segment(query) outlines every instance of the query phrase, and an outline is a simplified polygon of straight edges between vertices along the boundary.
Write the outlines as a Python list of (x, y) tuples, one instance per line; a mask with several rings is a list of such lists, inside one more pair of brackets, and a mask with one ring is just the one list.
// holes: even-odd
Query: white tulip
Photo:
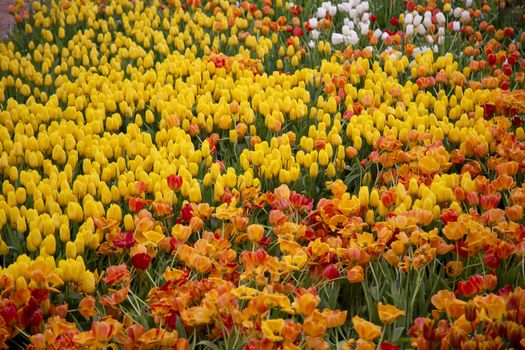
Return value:
[(422, 18), (419, 14), (415, 16), (413, 21), (413, 25), (416, 26), (420, 26), (418, 25), (422, 23)]
[(461, 22), (466, 23), (468, 23), (469, 22), (471, 18), (470, 19), (470, 14), (468, 10), (466, 10), (461, 13), (461, 19), (460, 17)]
[(360, 26), (361, 31), (361, 35), (367, 35), (369, 30), (369, 26), (368, 23), (361, 23)]
[(442, 12), (438, 12), (436, 15), (436, 19), (438, 24), (440, 25), (444, 25), (446, 23), (446, 19), (444, 14)]
[(338, 33), (332, 33), (331, 40), (332, 44), (334, 45), (338, 45), (343, 43), (344, 41), (344, 36), (342, 34)]
[(414, 34), (414, 28), (412, 24), (408, 24), (405, 29), (406, 35), (411, 36)]

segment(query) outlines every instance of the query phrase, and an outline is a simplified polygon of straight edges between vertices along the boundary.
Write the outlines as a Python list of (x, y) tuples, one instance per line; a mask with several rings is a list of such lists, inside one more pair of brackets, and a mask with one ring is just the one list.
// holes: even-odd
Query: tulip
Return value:
[(394, 322), (398, 318), (405, 315), (404, 311), (396, 308), (395, 306), (391, 305), (384, 305), (380, 302), (377, 307), (378, 309), (378, 313), (381, 321), (385, 324), (390, 324)]
[(363, 268), (359, 265), (353, 267), (348, 271), (347, 275), (347, 279), (348, 279), (350, 283), (360, 283), (364, 281), (364, 272)]
[(256, 224), (253, 224), (248, 226), (247, 231), (247, 235), (249, 240), (255, 243), (259, 242), (263, 237), (264, 233), (264, 227), (260, 225)]
[(353, 324), (355, 329), (358, 334), (362, 339), (370, 341), (376, 339), (380, 337), (382, 332), (381, 327), (374, 324), (365, 320), (358, 316), (354, 316), (352, 319)]

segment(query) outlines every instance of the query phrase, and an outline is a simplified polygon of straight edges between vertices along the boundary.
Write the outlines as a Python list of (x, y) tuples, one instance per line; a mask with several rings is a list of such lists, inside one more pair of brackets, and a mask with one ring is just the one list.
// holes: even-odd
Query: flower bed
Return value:
[(230, 1), (33, 1), (29, 7), (19, 0), (9, 10), (18, 24), (8, 39), (0, 44), (0, 293), (0, 348), (57, 349), (292, 349), (525, 348), (525, 229), (523, 216), (525, 155), (524, 104), (523, 9), (509, 1), (370, 2), (355, 0), (338, 2)]

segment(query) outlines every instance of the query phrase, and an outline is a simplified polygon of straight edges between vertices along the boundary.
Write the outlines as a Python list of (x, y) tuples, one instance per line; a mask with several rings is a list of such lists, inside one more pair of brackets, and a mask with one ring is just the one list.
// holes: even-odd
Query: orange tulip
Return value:
[(449, 222), (443, 230), (443, 234), (445, 235), (447, 239), (456, 241), (462, 238), (467, 232), (467, 228), (465, 224), (461, 222)]
[(351, 283), (360, 283), (364, 281), (364, 272), (363, 268), (359, 265), (357, 265), (350, 269), (347, 274), (347, 278), (350, 282)]
[(380, 337), (382, 332), (382, 328), (358, 316), (353, 316), (352, 320), (354, 327), (360, 338), (370, 341)]
[(247, 235), (249, 240), (253, 242), (259, 242), (262, 238), (264, 234), (264, 227), (261, 225), (256, 224), (252, 224), (247, 227)]
[(445, 309), (446, 304), (448, 304), (451, 300), (455, 299), (455, 296), (453, 292), (446, 290), (441, 290), (431, 297), (431, 301), (434, 306), (440, 311)]
[(405, 315), (405, 311), (398, 309), (394, 306), (389, 304), (385, 305), (379, 302), (378, 307), (377, 305), (380, 320), (385, 324), (390, 324), (394, 322), (398, 318)]
[(92, 295), (88, 295), (81, 300), (79, 304), (78, 309), (81, 315), (87, 319), (98, 314), (96, 310), (95, 309), (95, 299)]
[(305, 293), (297, 298), (293, 304), (293, 306), (299, 314), (307, 316), (311, 315), (317, 306), (319, 304), (320, 300), (319, 296), (309, 293)]

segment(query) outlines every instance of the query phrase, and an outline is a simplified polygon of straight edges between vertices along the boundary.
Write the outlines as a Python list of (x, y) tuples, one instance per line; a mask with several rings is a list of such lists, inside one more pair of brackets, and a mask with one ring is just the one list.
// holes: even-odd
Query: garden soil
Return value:
[(0, 40), (6, 37), (9, 30), (13, 24), (13, 18), (7, 11), (9, 5), (13, 3), (13, 0), (0, 0)]

